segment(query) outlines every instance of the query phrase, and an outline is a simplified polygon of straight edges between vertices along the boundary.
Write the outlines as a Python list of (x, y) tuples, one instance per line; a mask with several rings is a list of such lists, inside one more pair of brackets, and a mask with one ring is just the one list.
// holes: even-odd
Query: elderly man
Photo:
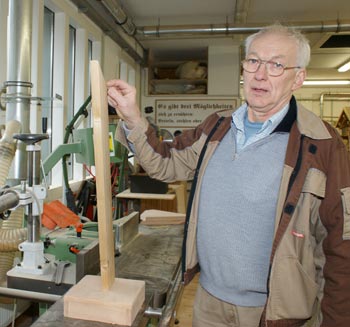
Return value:
[(132, 148), (142, 166), (152, 177), (167, 181), (193, 179), (186, 224), (183, 257), (183, 279), (187, 284), (200, 269), (200, 282), (195, 299), (193, 322), (194, 327), (253, 326), (350, 326), (350, 167), (349, 155), (336, 130), (299, 104), (292, 93), (303, 85), (310, 56), (310, 47), (305, 37), (296, 30), (279, 25), (272, 25), (246, 39), (246, 56), (242, 63), (243, 71), (245, 103), (235, 111), (223, 111), (211, 115), (194, 130), (186, 130), (171, 143), (159, 141), (146, 119), (142, 118), (136, 102), (135, 89), (122, 81), (114, 80), (108, 82), (108, 99), (123, 120), (117, 132), (118, 140)]

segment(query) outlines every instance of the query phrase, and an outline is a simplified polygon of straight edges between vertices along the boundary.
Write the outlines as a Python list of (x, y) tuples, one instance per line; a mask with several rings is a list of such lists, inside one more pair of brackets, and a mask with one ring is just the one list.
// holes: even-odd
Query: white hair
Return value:
[(251, 35), (246, 38), (245, 43), (245, 52), (248, 53), (251, 45), (253, 41), (261, 36), (268, 34), (280, 34), (285, 35), (295, 40), (298, 49), (297, 54), (297, 65), (304, 68), (309, 64), (311, 51), (308, 39), (298, 30), (292, 27), (286, 26), (279, 24), (274, 24), (265, 27), (258, 32)]

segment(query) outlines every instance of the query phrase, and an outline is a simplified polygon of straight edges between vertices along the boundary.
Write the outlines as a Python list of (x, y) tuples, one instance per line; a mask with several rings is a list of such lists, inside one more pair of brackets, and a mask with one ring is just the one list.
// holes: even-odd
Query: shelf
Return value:
[(150, 94), (158, 95), (187, 94), (206, 94), (207, 90), (207, 79), (153, 79), (149, 81), (150, 89)]
[(165, 51), (154, 49), (150, 52), (148, 70), (148, 76), (149, 94), (155, 95), (198, 94), (207, 95), (207, 86), (208, 82), (207, 78), (208, 50), (205, 46), (204, 48), (188, 49)]
[[(174, 200), (177, 194), (173, 193), (160, 194), (150, 193), (134, 193), (129, 190), (131, 189), (127, 189), (122, 192), (116, 195), (117, 198), (132, 199), (144, 199), (151, 200), (149, 199), (158, 200)], [(172, 189), (171, 192), (175, 192)]]
[(187, 85), (185, 84), (198, 85), (206, 85), (207, 83), (207, 79), (153, 79), (150, 81), (153, 85), (168, 84), (174, 84), (174, 85), (178, 84)]

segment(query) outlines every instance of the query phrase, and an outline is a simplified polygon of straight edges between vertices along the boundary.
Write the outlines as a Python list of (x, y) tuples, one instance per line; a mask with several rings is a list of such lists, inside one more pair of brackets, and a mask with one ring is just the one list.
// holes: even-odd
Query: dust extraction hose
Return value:
[[(21, 228), (23, 225), (23, 217), (24, 209), (21, 207), (12, 212), (8, 220), (6, 220), (1, 223), (0, 236), (0, 251), (5, 252), (0, 254), (0, 284), (6, 280), (6, 272), (12, 268), (15, 254), (18, 250), (18, 245), (27, 238), (27, 231), (25, 228)], [(21, 132), (21, 123), (15, 120), (11, 121), (7, 122), (4, 134), (0, 141), (0, 187), (4, 187), (16, 149), (17, 142), (13, 138), (13, 134)]]

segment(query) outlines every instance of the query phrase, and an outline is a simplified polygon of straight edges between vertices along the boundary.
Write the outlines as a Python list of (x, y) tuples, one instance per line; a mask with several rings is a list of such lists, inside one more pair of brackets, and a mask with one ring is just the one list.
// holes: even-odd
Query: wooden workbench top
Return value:
[[(143, 312), (148, 306), (152, 306), (153, 296), (156, 293), (169, 292), (180, 268), (181, 254), (183, 235), (183, 225), (163, 226), (152, 227), (139, 225), (139, 233), (134, 240), (127, 244), (122, 250), (120, 256), (116, 257), (116, 273), (120, 278), (125, 278), (145, 280), (146, 284), (146, 299), (141, 312), (137, 315), (132, 327), (142, 327), (146, 325), (148, 318), (144, 316)], [(63, 300), (60, 300), (52, 305), (47, 312), (42, 315), (31, 327), (87, 327), (87, 321), (83, 320), (68, 318), (63, 316)], [(120, 326), (98, 322), (88, 321), (88, 327), (122, 327)], [(166, 307), (164, 311), (170, 310)], [(169, 318), (172, 315), (168, 313)]]

